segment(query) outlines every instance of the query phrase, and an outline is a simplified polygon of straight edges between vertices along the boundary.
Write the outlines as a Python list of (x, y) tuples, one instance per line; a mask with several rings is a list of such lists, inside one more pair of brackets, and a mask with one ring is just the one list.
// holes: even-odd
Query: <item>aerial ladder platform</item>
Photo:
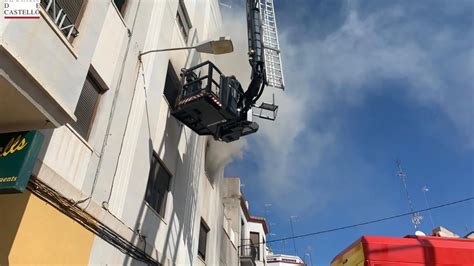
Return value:
[(278, 109), (273, 97), (272, 103), (257, 103), (267, 86), (284, 90), (284, 85), (273, 0), (246, 0), (246, 7), (247, 17), (249, 62), (251, 67), (251, 80), (247, 89), (243, 89), (240, 82), (232, 75), (228, 76), (224, 74), (211, 62), (207, 61), (187, 69), (183, 69), (181, 75), (181, 87), (171, 114), (177, 119), (199, 135), (209, 135), (220, 141), (231, 142), (237, 140), (241, 137), (257, 132), (259, 125), (253, 121), (253, 117), (257, 117), (270, 120), (275, 120)]

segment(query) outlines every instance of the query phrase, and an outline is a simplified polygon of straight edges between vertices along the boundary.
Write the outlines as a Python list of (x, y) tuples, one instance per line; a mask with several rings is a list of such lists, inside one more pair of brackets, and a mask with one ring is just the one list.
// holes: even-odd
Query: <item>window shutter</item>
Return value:
[(81, 11), (84, 0), (42, 0), (41, 3), (42, 1), (43, 6), (46, 6), (52, 1), (54, 2), (53, 5), (56, 4), (56, 8), (60, 8), (64, 10), (65, 13), (72, 23), (76, 25), (77, 26), (78, 19)]
[(89, 133), (93, 120), (95, 112), (98, 102), (101, 90), (98, 84), (94, 81), (90, 75), (88, 75), (85, 82), (75, 111), (75, 115), (77, 120), (72, 126), (80, 136), (87, 140)]

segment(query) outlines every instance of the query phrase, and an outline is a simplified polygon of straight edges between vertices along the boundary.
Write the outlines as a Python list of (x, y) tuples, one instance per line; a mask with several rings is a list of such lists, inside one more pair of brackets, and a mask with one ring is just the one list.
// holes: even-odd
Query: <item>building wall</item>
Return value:
[[(74, 112), (95, 48), (100, 31), (98, 31), (104, 23), (104, 14), (110, 5), (110, 1), (89, 1), (88, 5), (94, 8), (86, 8), (78, 29), (80, 33), (71, 43), (61, 34), (51, 18), (42, 10), (40, 20), (20, 20), (0, 18), (0, 50), (4, 51), (2, 61), (10, 60), (20, 67), (12, 72), (3, 74), (19, 90), (46, 116), (43, 124), (50, 124), (44, 127), (56, 127), (67, 122), (71, 122), (75, 120)], [(29, 84), (25, 84), (25, 80), (34, 81)], [(18, 124), (21, 128), (26, 125)]]
[(31, 264), (87, 264), (92, 245), (94, 238), (94, 234), (72, 219), (66, 216), (55, 208), (42, 200), (32, 193), (28, 191), (22, 194), (0, 195), (0, 240), (0, 265)]
[(262, 223), (253, 221), (249, 215), (249, 209), (248, 202), (244, 202), (242, 206), (242, 194), (240, 190), (240, 178), (236, 177), (224, 177), (223, 196), (224, 213), (230, 227), (229, 231), (232, 231), (235, 235), (235, 241), (237, 243), (237, 249), (240, 253), (240, 246), (249, 244), (248, 240), (250, 239), (250, 233), (253, 232), (259, 233), (260, 242), (259, 249), (259, 256), (255, 262), (256, 265), (266, 265), (266, 243), (266, 234)]
[[(111, 123), (111, 132), (123, 132), (124, 138), (117, 133), (107, 138), (109, 143), (103, 152), (103, 162), (117, 162), (118, 168), (114, 165), (103, 164), (99, 171), (96, 187), (92, 195), (96, 202), (108, 200), (110, 212), (117, 216), (129, 227), (140, 232), (146, 237), (147, 245), (153, 246), (159, 253), (159, 261), (186, 265), (199, 261), (197, 254), (197, 242), (201, 217), (209, 226), (207, 264), (217, 265), (219, 260), (217, 249), (222, 231), (222, 216), (219, 206), (220, 199), (218, 183), (211, 185), (204, 171), (204, 149), (207, 138), (198, 136), (178, 123), (170, 114), (169, 106), (163, 96), (163, 90), (169, 59), (178, 72), (181, 67), (190, 66), (197, 56), (204, 60), (213, 58), (205, 55), (198, 56), (193, 52), (183, 51), (171, 53), (150, 54), (143, 58), (143, 68), (137, 67), (137, 52), (164, 47), (180, 47), (218, 36), (220, 22), (201, 15), (218, 11), (217, 1), (185, 1), (190, 18), (195, 28), (190, 32), (189, 43), (185, 43), (176, 24), (177, 1), (148, 1), (136, 2), (136, 7), (131, 6), (124, 18), (124, 25), (133, 32), (131, 44), (125, 54), (131, 54), (130, 59), (125, 59), (125, 73), (131, 73), (128, 78), (122, 77), (120, 92), (125, 97), (120, 97), (115, 105), (125, 107), (124, 114), (117, 108), (117, 114)], [(149, 161), (151, 149), (155, 151), (173, 176), (164, 217), (159, 217), (143, 200), (148, 177)], [(100, 239), (96, 239), (90, 262), (97, 263), (113, 260), (119, 261), (132, 261)], [(108, 24), (117, 25), (114, 21), (116, 13), (111, 12)], [(98, 45), (107, 40), (107, 35), (102, 35)], [(150, 16), (149, 20), (139, 19)], [(112, 184), (114, 190), (108, 191)], [(137, 15), (137, 20), (131, 19)]]
[[(266, 235), (264, 230), (262, 224), (253, 222), (248, 222), (247, 226), (247, 230), (250, 232), (255, 232), (259, 234), (259, 238), (260, 238), (259, 242), (261, 243), (265, 243), (266, 241)], [(265, 265), (266, 251), (266, 245), (261, 244), (260, 246), (259, 244), (259, 259), (256, 264), (259, 265)]]
[[(201, 61), (214, 60), (213, 56), (187, 51), (149, 54), (143, 57), (142, 65), (138, 59), (139, 52), (152, 49), (187, 46), (222, 35), (220, 11), (217, 0), (184, 0), (193, 26), (187, 43), (183, 40), (175, 18), (178, 1), (129, 0), (123, 17), (111, 1), (93, 1), (89, 0), (79, 27), (80, 35), (69, 45), (46, 16), (35, 22), (0, 20), (0, 47), (25, 69), (22, 78), (37, 80), (37, 89), (50, 96), (63, 112), (70, 115), (69, 120), (58, 121), (40, 131), (45, 135), (45, 142), (33, 172), (34, 176), (128, 241), (143, 249), (153, 258), (164, 265), (177, 265), (204, 264), (197, 255), (200, 220), (204, 219), (210, 228), (205, 265), (234, 265), (238, 263), (237, 249), (239, 236), (229, 227), (222, 198), (223, 170), (209, 176), (205, 170), (205, 149), (208, 137), (200, 137), (176, 121), (170, 114), (170, 108), (163, 95), (168, 62), (172, 63), (177, 73), (183, 67), (188, 67)], [(17, 231), (16, 235), (9, 235), (10, 243), (4, 241), (0, 261), (20, 262), (20, 249), (34, 249), (38, 254), (30, 257), (35, 263), (122, 264), (145, 264), (130, 257), (100, 237), (96, 236), (73, 220), (30, 193), (0, 196), (0, 206), (18, 206), (13, 210), (0, 207), (0, 224)], [(71, 126), (64, 123), (74, 121), (74, 113), (83, 84), (88, 72), (92, 72), (106, 91), (101, 97), (88, 140), (79, 136)], [(154, 150), (172, 175), (164, 216), (160, 216), (144, 202), (151, 156)], [(25, 238), (33, 232), (38, 240), (26, 243)], [(70, 232), (70, 243), (66, 243), (61, 231)], [(47, 223), (40, 225), (33, 223), (34, 219), (44, 219)], [(46, 251), (47, 243), (61, 248)], [(46, 106), (49, 102), (37, 101), (35, 106)], [(63, 251), (64, 256), (51, 257), (53, 253)], [(81, 245), (76, 253), (70, 254), (77, 246)]]
[[(267, 264), (270, 266), (291, 266), (298, 265), (303, 266), (307, 265), (304, 262), (300, 257), (291, 255), (281, 254), (268, 254), (267, 257)], [(355, 262), (349, 262), (348, 266), (349, 265), (362, 265), (360, 264), (359, 264), (354, 261)]]

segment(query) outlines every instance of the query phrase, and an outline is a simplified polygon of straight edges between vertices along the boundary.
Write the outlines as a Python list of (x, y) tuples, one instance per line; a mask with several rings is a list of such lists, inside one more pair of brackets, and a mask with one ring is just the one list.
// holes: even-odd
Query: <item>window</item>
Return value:
[(77, 121), (71, 124), (74, 129), (80, 136), (86, 140), (88, 139), (93, 122), (95, 114), (99, 101), (100, 95), (104, 93), (105, 91), (92, 76), (91, 74), (88, 74), (82, 89), (76, 109), (74, 113), (77, 119)]
[(115, 0), (113, 1), (115, 5), (119, 11), (123, 18), (123, 16), (124, 16), (127, 4), (128, 1), (126, 0)]
[(259, 245), (260, 241), (259, 237), (259, 233), (255, 232), (250, 232), (250, 238), (252, 245), (255, 249), (256, 253), (256, 260), (260, 260), (260, 252)]
[(200, 230), (199, 237), (198, 250), (198, 254), (205, 262), (206, 253), (207, 237), (209, 230), (210, 232), (209, 228), (205, 222), (201, 219)]
[(83, 11), (85, 4), (86, 0), (41, 0), (41, 4), (42, 6), (67, 39), (72, 42), (73, 38), (77, 36), (78, 32), (77, 28), (81, 19)]
[(180, 82), (178, 76), (177, 76), (173, 66), (172, 66), (171, 62), (169, 62), (167, 72), (164, 91), (165, 98), (167, 99), (169, 105), (174, 108), (174, 107), (180, 86)]
[(145, 201), (164, 219), (166, 201), (166, 197), (169, 190), (171, 175), (163, 166), (156, 153), (153, 153), (151, 160), (150, 167), (149, 177), (145, 197)]
[(179, 0), (178, 8), (176, 16), (176, 19), (180, 30), (183, 36), (185, 42), (187, 43), (189, 35), (189, 32), (192, 27), (192, 25), (183, 0)]

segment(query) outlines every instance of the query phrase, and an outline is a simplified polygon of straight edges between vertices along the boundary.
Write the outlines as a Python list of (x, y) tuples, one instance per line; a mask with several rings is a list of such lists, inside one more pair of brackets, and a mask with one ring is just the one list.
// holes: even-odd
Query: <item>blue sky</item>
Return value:
[[(407, 175), (408, 188), (416, 209), (426, 208), (426, 204), (421, 189), (425, 184), (430, 188), (427, 196), (430, 206), (474, 196), (474, 2), (461, 0), (443, 1), (317, 0), (275, 0), (287, 88), (285, 92), (277, 94), (280, 111), (276, 122), (260, 121), (260, 132), (246, 138), (242, 145), (243, 153), (226, 167), (225, 174), (231, 176), (240, 176), (244, 185), (242, 189), (250, 203), (251, 212), (257, 215), (266, 216), (271, 223), (272, 239), (291, 236), (289, 216), (299, 216), (294, 223), (295, 234), (302, 234), (366, 221), (410, 211), (400, 180), (396, 175), (395, 159), (400, 158)], [(314, 265), (328, 265), (332, 258), (362, 235), (379, 235), (402, 236), (415, 232), (407, 217), (372, 225), (296, 240), (296, 246), (302, 258), (309, 244), (312, 248)], [(436, 225), (443, 225), (463, 236), (466, 232), (465, 226), (474, 231), (474, 201), (430, 212)], [(276, 253), (293, 253), (293, 241), (271, 244)], [(230, 10), (235, 19), (242, 15), (242, 2), (234, 1)], [(429, 232), (432, 228), (428, 213), (423, 213), (422, 231)], [(247, 68), (242, 67), (239, 80), (248, 79)], [(240, 45), (246, 47), (232, 35), (238, 51)], [(265, 213), (265, 204), (272, 204)]]

